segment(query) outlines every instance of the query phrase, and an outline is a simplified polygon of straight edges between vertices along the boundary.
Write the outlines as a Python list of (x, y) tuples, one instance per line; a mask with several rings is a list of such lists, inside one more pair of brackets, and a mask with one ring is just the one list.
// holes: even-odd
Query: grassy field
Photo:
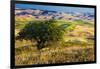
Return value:
[[(19, 46), (21, 47), (16, 47), (15, 50), (16, 57), (15, 55), (16, 63), (16, 65), (20, 65), (31, 64), (43, 64), (58, 63), (63, 63), (70, 62), (68, 63), (73, 62), (81, 62), (90, 61), (94, 61), (94, 47), (92, 43), (82, 44), (84, 43), (75, 43), (67, 42), (65, 45), (61, 46), (52, 46), (45, 48), (44, 48), (39, 51), (37, 50), (36, 46), (32, 45), (31, 44), (30, 46), (31, 42), (29, 42), (24, 46), (25, 45), (21, 46), (20, 45), (21, 43), (22, 45), (22, 42), (18, 42), (19, 44)], [(23, 43), (24, 44), (24, 40)]]
[[(69, 32), (64, 35), (65, 39), (64, 37), (65, 42), (61, 45), (57, 44), (57, 43), (47, 47), (40, 50), (37, 50), (36, 44), (35, 40), (34, 43), (28, 40), (22, 40), (24, 41), (16, 40), (15, 41), (15, 64), (18, 65), (39, 64), (45, 64), (62, 63), (79, 62), (94, 61), (94, 39), (91, 38), (94, 36), (94, 26), (93, 26), (94, 24), (89, 23), (81, 21), (76, 21), (72, 23), (76, 23), (76, 26), (74, 30)], [(15, 27), (15, 37), (17, 36), (20, 31), (25, 25), (26, 24), (28, 23), (26, 22), (16, 22)], [(58, 20), (58, 24), (63, 24), (68, 22)]]

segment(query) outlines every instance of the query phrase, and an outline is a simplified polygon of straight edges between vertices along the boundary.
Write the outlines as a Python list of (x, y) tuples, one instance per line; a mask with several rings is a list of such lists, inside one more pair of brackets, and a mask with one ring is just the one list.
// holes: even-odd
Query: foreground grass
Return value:
[(48, 64), (59, 63), (63, 63), (78, 62), (83, 62), (90, 61), (94, 61), (94, 48), (93, 44), (79, 44), (81, 45), (77, 44), (75, 46), (75, 42), (74, 44), (69, 43), (71, 44), (71, 46), (69, 45), (67, 46), (68, 43), (63, 46), (60, 46), (56, 47), (58, 46), (53, 46), (44, 48), (39, 51), (40, 50), (37, 50), (36, 46), (33, 45), (32, 47), (32, 45), (28, 46), (29, 45), (15, 48), (15, 52), (16, 56), (15, 57), (15, 61), (16, 65), (26, 65), (30, 64), (28, 65), (33, 64)]

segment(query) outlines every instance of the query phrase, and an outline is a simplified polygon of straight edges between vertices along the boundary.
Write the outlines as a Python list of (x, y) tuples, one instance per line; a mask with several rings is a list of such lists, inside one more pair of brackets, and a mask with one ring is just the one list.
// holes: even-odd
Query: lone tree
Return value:
[(74, 26), (71, 26), (71, 24), (64, 24), (60, 25), (56, 22), (58, 21), (52, 20), (47, 20), (43, 21), (35, 21), (27, 23), (23, 29), (19, 32), (19, 34), (18, 38), (21, 39), (30, 40), (34, 42), (33, 40), (35, 40), (37, 43), (37, 48), (40, 49), (46, 46), (47, 46), (47, 44), (51, 42), (51, 43), (55, 42), (62, 41), (66, 30), (72, 30)]

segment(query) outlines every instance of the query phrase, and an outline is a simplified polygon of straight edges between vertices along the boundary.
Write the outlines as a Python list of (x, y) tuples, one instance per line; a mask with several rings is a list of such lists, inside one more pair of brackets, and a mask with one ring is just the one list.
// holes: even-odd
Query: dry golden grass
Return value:
[[(30, 64), (28, 65), (33, 64), (46, 64), (59, 63), (63, 63), (78, 62), (83, 62), (90, 61), (94, 61), (94, 48), (93, 44), (78, 44), (80, 45), (76, 44), (75, 46), (75, 44), (71, 46), (71, 44), (68, 45), (68, 44), (61, 46), (53, 46), (49, 47), (51, 46), (41, 49), (40, 51), (38, 50), (37, 49), (35, 45), (31, 45), (31, 42), (27, 41), (26, 40), (26, 46), (22, 45), (24, 46), (16, 47), (15, 50), (15, 55), (16, 53), (15, 59), (16, 65), (26, 65)], [(19, 45), (21, 45), (25, 43), (24, 41), (24, 43), (20, 41), (19, 40)]]

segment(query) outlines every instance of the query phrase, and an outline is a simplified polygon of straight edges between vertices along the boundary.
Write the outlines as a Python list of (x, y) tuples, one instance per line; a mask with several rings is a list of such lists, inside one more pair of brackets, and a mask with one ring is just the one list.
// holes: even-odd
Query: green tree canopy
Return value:
[(21, 39), (29, 40), (33, 41), (33, 39), (35, 39), (37, 43), (37, 48), (40, 49), (46, 46), (46, 44), (48, 44), (50, 42), (55, 42), (63, 40), (63, 36), (66, 30), (69, 30), (72, 26), (69, 24), (64, 24), (60, 25), (56, 22), (58, 21), (52, 20), (46, 20), (44, 21), (35, 21), (27, 23), (23, 29), (19, 32), (19, 34), (18, 38)]

